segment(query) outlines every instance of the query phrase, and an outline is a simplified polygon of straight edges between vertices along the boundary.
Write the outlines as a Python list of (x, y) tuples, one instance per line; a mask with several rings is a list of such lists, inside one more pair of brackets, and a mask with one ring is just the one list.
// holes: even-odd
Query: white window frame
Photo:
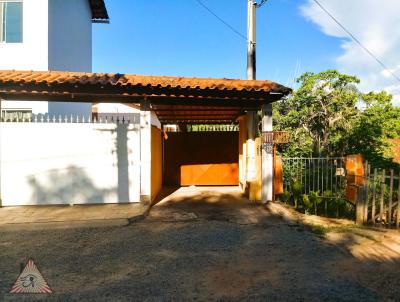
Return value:
[[(22, 35), (21, 42), (6, 42), (5, 37), (2, 37), (0, 34), (0, 45), (3, 44), (22, 44), (23, 42), (23, 4), (23, 0), (0, 0), (0, 5), (2, 5), (5, 3), (22, 3)], [(5, 34), (6, 30), (6, 24), (3, 19), (4, 17), (4, 6), (3, 8), (2, 15), (0, 15), (0, 22), (4, 24), (4, 29), (3, 31)]]

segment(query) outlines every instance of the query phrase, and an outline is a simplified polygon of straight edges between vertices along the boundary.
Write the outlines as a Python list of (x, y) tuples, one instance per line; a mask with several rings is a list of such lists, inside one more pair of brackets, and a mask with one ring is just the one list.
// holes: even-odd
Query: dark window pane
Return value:
[(18, 43), (22, 42), (22, 23), (23, 25), (22, 18), (22, 3), (15, 2), (9, 2), (5, 4), (5, 20), (6, 24), (5, 35), (5, 39), (7, 43)]

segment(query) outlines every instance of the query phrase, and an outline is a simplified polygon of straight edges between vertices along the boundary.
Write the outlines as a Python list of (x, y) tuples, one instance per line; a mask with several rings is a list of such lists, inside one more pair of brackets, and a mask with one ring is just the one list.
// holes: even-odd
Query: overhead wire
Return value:
[(258, 3), (256, 3), (255, 2), (256, 8), (260, 8), (269, 0), (262, 0)]
[(389, 72), (396, 80), (400, 82), (400, 77), (395, 74), (392, 70), (388, 68), (386, 64), (381, 60), (370, 50), (365, 46), (364, 46), (362, 42), (344, 26), (338, 19), (334, 17), (332, 13), (331, 13), (317, 0), (313, 0), (330, 18), (348, 34), (353, 40), (355, 42), (365, 51), (384, 69), (382, 70)]
[[(204, 2), (200, 0), (196, 0), (198, 3), (200, 5), (211, 14), (216, 18), (223, 24), (227, 27), (233, 32), (240, 37), (245, 40), (248, 41), (247, 37), (235, 28), (222, 18), (205, 4)], [(269, 0), (260, 0), (260, 2), (259, 3), (255, 3), (253, 4), (257, 7), (255, 8), (260, 8)]]
[[(330, 12), (317, 0), (313, 0), (320, 8), (355, 42), (371, 57), (381, 66), (383, 70), (389, 72), (396, 80), (400, 82), (400, 77), (395, 74), (384, 62), (380, 59), (369, 49), (352, 33)], [(247, 37), (236, 29), (207, 6), (204, 2), (200, 0), (196, 0), (201, 6), (238, 36), (247, 41), (248, 41)], [(255, 3), (256, 7), (259, 8), (265, 4), (268, 0), (262, 0), (258, 3)]]
[(212, 10), (200, 0), (196, 0), (201, 6), (216, 18), (223, 24), (227, 27), (233, 32), (240, 37), (246, 41), (248, 41), (247, 37), (236, 29), (223, 19), (220, 17)]

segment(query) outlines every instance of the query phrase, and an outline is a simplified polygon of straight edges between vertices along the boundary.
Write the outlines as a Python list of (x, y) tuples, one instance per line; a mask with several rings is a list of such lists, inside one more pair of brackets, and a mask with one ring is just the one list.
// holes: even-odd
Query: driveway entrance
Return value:
[(198, 187), (194, 186), (177, 188), (165, 187), (159, 196), (158, 203), (153, 206), (147, 219), (158, 219), (176, 221), (187, 221), (200, 219), (220, 221), (226, 221), (244, 224), (248, 224), (259, 223), (265, 219), (265, 211), (262, 204), (254, 202), (250, 202), (238, 186), (204, 186)]

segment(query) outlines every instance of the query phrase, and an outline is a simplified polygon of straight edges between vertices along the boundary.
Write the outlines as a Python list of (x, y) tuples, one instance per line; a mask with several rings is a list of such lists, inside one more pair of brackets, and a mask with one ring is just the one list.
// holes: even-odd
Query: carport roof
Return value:
[(98, 102), (140, 104), (147, 103), (156, 113), (162, 122), (197, 122), (234, 121), (243, 110), (257, 109), (263, 104), (271, 103), (290, 93), (291, 89), (271, 81), (204, 78), (172, 77), (166, 76), (148, 76), (121, 74), (107, 74), (52, 71), (48, 72), (32, 71), (7, 71), (0, 71), (0, 97), (9, 100), (30, 100), (77, 102), (86, 102), (93, 103)]

